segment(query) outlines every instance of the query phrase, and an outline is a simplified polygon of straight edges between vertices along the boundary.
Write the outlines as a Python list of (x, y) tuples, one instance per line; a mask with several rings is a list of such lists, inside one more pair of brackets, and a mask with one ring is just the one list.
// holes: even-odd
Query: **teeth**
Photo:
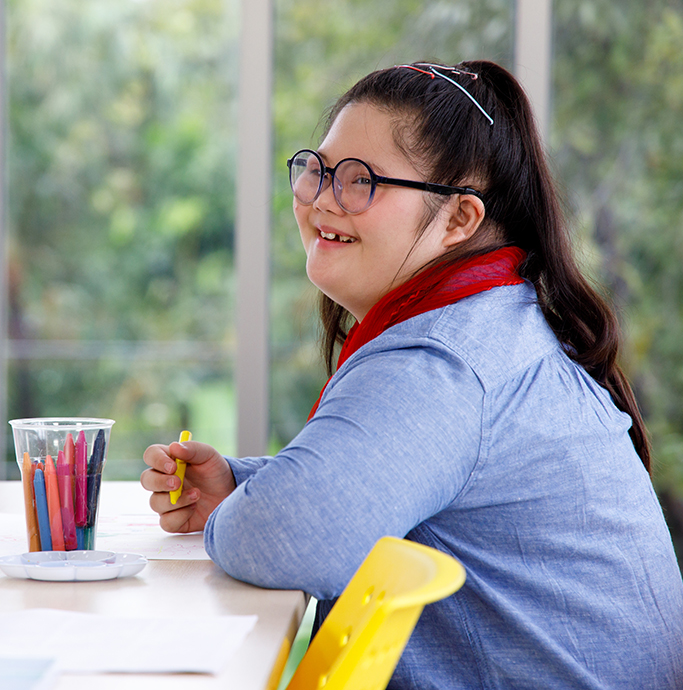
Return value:
[(334, 241), (335, 240), (347, 243), (351, 243), (355, 241), (354, 237), (346, 236), (341, 236), (334, 233), (329, 233), (321, 231), (320, 230), (320, 234), (323, 239)]

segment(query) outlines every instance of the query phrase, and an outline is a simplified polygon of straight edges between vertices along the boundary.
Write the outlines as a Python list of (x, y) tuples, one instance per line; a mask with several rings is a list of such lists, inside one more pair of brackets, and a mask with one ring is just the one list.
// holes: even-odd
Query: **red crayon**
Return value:
[(78, 546), (76, 534), (75, 519), (73, 499), (73, 474), (74, 464), (69, 462), (66, 455), (66, 451), (69, 445), (69, 437), (71, 440), (71, 458), (74, 459), (74, 452), (73, 439), (69, 433), (65, 447), (65, 451), (58, 451), (57, 470), (64, 538), (66, 550), (76, 550)]
[(47, 493), (48, 510), (53, 551), (64, 551), (65, 547), (58, 483), (56, 467), (51, 456), (47, 455), (45, 466), (45, 474)]
[[(84, 527), (87, 523), (88, 514), (87, 503), (87, 473), (88, 469), (87, 458), (87, 444), (83, 430), (81, 430), (78, 435), (75, 447), (75, 475), (76, 479), (75, 490), (75, 522), (77, 527)], [(71, 435), (67, 439), (67, 444)]]

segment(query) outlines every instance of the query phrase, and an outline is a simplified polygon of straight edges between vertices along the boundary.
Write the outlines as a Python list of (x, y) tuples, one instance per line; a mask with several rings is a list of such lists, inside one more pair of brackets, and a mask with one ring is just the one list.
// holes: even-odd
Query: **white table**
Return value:
[[(198, 616), (227, 615), (258, 615), (258, 622), (228, 666), (220, 675), (198, 674), (108, 674), (88, 675), (66, 674), (59, 677), (56, 690), (104, 690), (124, 688), (128, 690), (155, 690), (235, 688), (241, 690), (260, 690), (274, 688), (305, 610), (305, 596), (299, 591), (267, 590), (234, 580), (199, 552), (195, 558), (175, 559), (166, 555), (159, 558), (146, 554), (152, 561), (135, 577), (97, 582), (45, 582), (7, 578), (0, 572), (0, 611), (9, 612), (32, 608), (49, 608), (118, 616), (166, 616), (172, 602)], [(118, 517), (122, 514), (149, 514), (148, 495), (137, 482), (103, 482), (100, 515), (104, 525), (108, 516)], [(0, 482), (0, 513), (23, 514), (23, 500), (20, 482)], [(163, 546), (170, 538), (157, 527), (143, 527), (148, 542), (158, 539)], [(98, 537), (97, 548), (108, 549), (107, 539)]]

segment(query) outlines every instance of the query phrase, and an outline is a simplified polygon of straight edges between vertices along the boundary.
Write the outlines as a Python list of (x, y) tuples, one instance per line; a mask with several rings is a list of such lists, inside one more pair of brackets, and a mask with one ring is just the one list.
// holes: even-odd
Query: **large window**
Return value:
[(237, 59), (244, 19), (244, 0), (119, 0), (6, 0), (5, 103), (7, 318), (7, 415), (106, 415), (116, 418), (108, 476), (136, 476), (146, 443), (172, 439), (183, 425), (228, 454), (237, 450), (234, 344), (242, 337), (235, 323), (235, 187), (245, 172), (246, 141), (237, 139), (238, 84), (261, 79), (272, 88), (271, 102), (263, 106), (270, 115), (271, 160), (246, 189), (245, 198), (262, 183), (272, 188), (268, 251), (269, 255), (269, 450), (277, 450), (298, 432), (324, 379), (316, 350), (315, 291), (308, 285), (287, 183), (285, 159), (296, 149), (318, 144), (322, 112), (357, 78), (375, 68), (418, 59), (491, 58), (525, 76), (547, 74), (551, 97), (550, 117), (543, 116), (547, 143), (583, 261), (617, 306), (625, 331), (624, 365), (633, 381), (654, 441), (656, 486), (672, 520), (683, 495), (683, 330), (683, 134), (679, 123), (683, 105), (683, 0), (569, 0), (552, 4), (552, 48), (520, 67), (519, 58), (541, 35), (515, 42), (526, 19), (549, 0), (278, 0), (258, 2), (274, 14), (273, 58), (265, 74)]
[(232, 382), (233, 300), (234, 152), (236, 137), (234, 110), (237, 75), (237, 38), (236, 3), (223, 0), (96, 0), (10, 0), (6, 5), (6, 153), (7, 305), (7, 416), (110, 416), (116, 420), (107, 472), (110, 478), (138, 475), (141, 454), (148, 443), (172, 439), (183, 426), (191, 426), (197, 436), (231, 452), (235, 449), (234, 398)]

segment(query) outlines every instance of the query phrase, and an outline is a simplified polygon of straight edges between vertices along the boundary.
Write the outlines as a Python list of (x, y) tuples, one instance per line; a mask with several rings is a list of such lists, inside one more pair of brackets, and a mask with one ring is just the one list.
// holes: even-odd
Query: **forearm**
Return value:
[[(358, 368), (337, 380), (314, 417), (288, 447), (253, 471), (209, 518), (205, 530), (205, 544), (210, 557), (234, 577), (265, 587), (303, 589), (317, 598), (329, 599), (339, 594), (376, 541), (384, 535), (403, 537), (419, 523), (449, 506), (469, 476), (478, 456), (481, 424), (481, 390), (471, 377), (455, 390), (437, 386), (424, 371), (439, 377), (440, 366), (454, 367), (439, 359), (430, 358), (431, 367), (413, 367), (402, 382), (396, 372), (407, 371), (400, 354), (387, 362), (386, 372)], [(416, 359), (415, 352), (405, 357)]]
[[(210, 557), (233, 577), (265, 587), (303, 590), (318, 598), (331, 598), (340, 594), (353, 573), (375, 541), (391, 531), (387, 524), (384, 502), (369, 500), (355, 479), (335, 482), (335, 491), (328, 486), (302, 485), (291, 465), (297, 463), (288, 457), (279, 457), (276, 465), (254, 476), (239, 486), (210, 516), (205, 529), (205, 545)], [(348, 513), (342, 505), (355, 495), (364, 507), (362, 516)], [(409, 529), (401, 526), (394, 536), (403, 536)]]

